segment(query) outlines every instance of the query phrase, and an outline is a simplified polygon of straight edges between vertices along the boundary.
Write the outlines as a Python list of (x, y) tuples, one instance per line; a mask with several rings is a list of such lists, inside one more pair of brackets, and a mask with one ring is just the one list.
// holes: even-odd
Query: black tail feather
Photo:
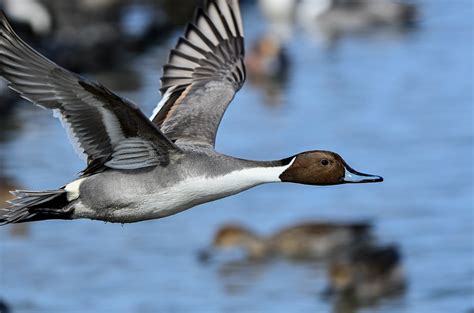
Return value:
[(69, 202), (67, 199), (67, 192), (62, 189), (57, 190), (37, 192), (33, 191), (23, 191), (21, 190), (10, 192), (17, 197), (9, 202), (10, 206), (6, 208), (0, 209), (0, 226), (8, 224), (35, 221), (49, 219), (67, 219), (71, 218), (72, 211), (65, 209), (65, 208)]

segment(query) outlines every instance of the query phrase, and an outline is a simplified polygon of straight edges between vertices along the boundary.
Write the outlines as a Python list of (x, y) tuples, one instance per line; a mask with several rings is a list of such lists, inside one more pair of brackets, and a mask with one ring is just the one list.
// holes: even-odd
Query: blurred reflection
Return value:
[(282, 41), (278, 36), (271, 34), (266, 34), (255, 41), (246, 57), (246, 67), (250, 83), (262, 91), (265, 97), (265, 103), (269, 105), (276, 105), (280, 104), (282, 100), (282, 96), (285, 92), (289, 75), (290, 60)]
[(234, 261), (220, 264), (218, 268), (218, 274), (226, 293), (231, 295), (234, 294), (238, 294), (246, 292), (253, 286), (255, 286), (257, 281), (261, 278), (267, 267), (264, 263), (253, 260), (241, 260), (239, 261)]
[(336, 312), (349, 312), (358, 307), (376, 305), (379, 300), (386, 297), (398, 296), (404, 291), (406, 284), (402, 263), (400, 251), (395, 245), (385, 246), (368, 246), (352, 248), (345, 254), (331, 261), (328, 270), (328, 274), (329, 286), (326, 293), (333, 298), (334, 306)]
[(197, 252), (198, 260), (202, 266), (203, 265), (214, 267), (219, 279), (221, 282), (224, 289), (225, 293), (230, 295), (235, 294), (239, 294), (245, 292), (259, 281), (262, 275), (269, 267), (268, 259), (261, 259), (249, 258), (245, 250), (237, 248), (235, 249), (230, 249), (216, 253), (210, 249), (203, 249)]

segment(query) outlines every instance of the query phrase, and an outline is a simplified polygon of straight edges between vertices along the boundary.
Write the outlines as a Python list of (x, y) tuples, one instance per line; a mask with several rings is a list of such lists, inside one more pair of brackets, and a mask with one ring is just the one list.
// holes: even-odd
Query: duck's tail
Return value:
[(11, 192), (16, 198), (7, 202), (11, 206), (0, 209), (0, 226), (8, 224), (53, 219), (70, 219), (72, 214), (72, 209), (66, 209), (68, 202), (67, 193), (63, 188), (58, 190), (44, 191), (40, 192), (32, 191), (22, 191), (20, 190)]

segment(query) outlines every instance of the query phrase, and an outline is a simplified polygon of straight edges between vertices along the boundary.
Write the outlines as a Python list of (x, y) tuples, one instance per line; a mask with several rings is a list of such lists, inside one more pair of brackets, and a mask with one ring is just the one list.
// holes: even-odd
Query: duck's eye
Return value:
[(329, 161), (326, 159), (324, 159), (320, 161), (321, 165), (325, 166), (329, 165)]

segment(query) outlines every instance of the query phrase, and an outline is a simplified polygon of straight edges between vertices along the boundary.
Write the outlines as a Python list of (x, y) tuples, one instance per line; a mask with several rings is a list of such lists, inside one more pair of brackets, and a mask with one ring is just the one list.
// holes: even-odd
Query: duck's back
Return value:
[(339, 250), (354, 244), (361, 242), (365, 239), (370, 238), (370, 232), (371, 228), (370, 224), (365, 223), (345, 224), (323, 223), (306, 223), (283, 229), (269, 238), (269, 245), (278, 253), (291, 258), (326, 258), (338, 253)]

